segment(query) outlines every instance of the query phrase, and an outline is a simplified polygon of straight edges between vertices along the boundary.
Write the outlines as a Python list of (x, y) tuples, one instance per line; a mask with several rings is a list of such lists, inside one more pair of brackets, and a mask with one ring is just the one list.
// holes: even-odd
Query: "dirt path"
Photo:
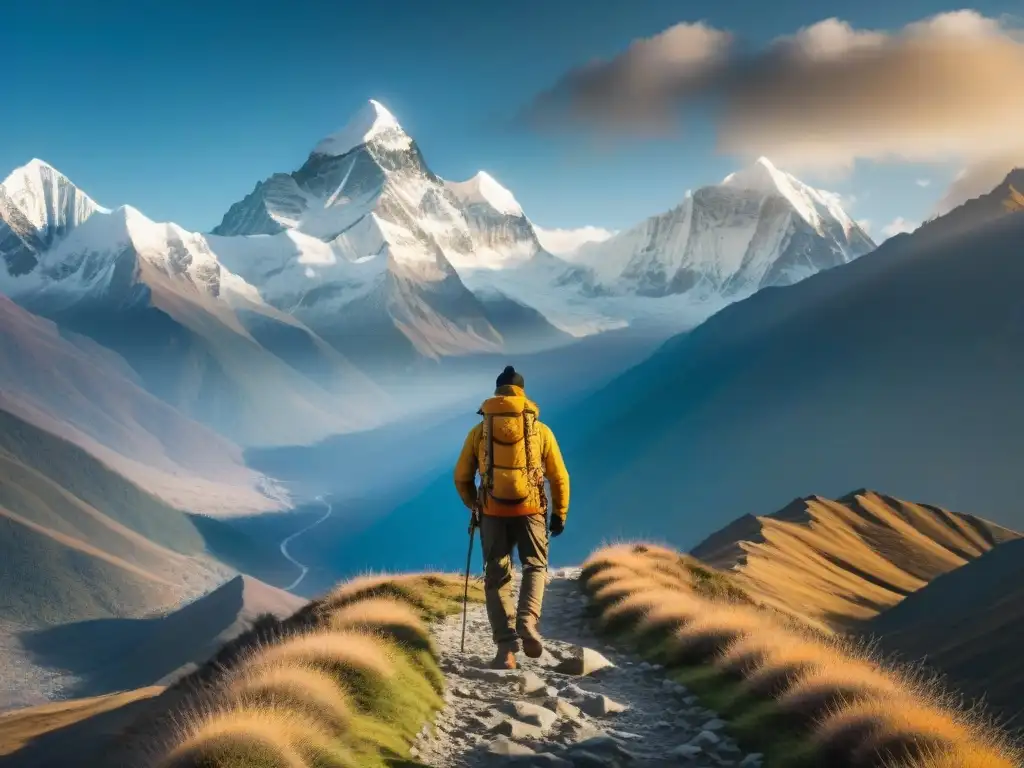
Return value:
[(309, 567), (293, 558), (288, 551), (288, 546), (293, 540), (315, 528), (325, 521), (332, 515), (333, 509), (333, 505), (321, 496), (316, 500), (325, 505), (326, 509), (326, 513), (309, 525), (290, 535), (282, 540), (279, 547), (282, 555), (289, 561), (300, 569), (300, 574), (291, 584), (283, 588), (286, 591), (290, 591), (296, 588), (304, 579), (308, 573)]
[[(683, 687), (667, 679), (661, 669), (602, 645), (589, 629), (583, 611), (587, 600), (577, 589), (578, 570), (568, 569), (553, 574), (547, 589), (542, 627), (548, 647), (543, 657), (533, 661), (520, 654), (520, 669), (510, 673), (486, 668), (495, 652), (483, 606), (470, 607), (465, 656), (460, 653), (461, 614), (435, 624), (435, 638), (449, 683), (444, 709), (438, 714), (433, 729), (426, 727), (414, 746), (416, 759), (436, 768), (464, 768), (506, 764), (560, 768), (648, 768), (674, 766), (760, 768), (760, 755), (744, 755), (725, 731), (726, 725)], [(612, 665), (584, 675), (556, 671), (555, 666), (582, 657), (591, 665), (610, 661)]]

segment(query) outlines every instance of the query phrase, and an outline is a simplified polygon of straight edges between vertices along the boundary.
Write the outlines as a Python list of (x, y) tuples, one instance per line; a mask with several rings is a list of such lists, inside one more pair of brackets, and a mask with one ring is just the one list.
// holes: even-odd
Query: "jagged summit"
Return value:
[(600, 243), (583, 245), (574, 261), (589, 266), (604, 289), (653, 296), (688, 293), (706, 297), (716, 295), (738, 298), (766, 286), (792, 284), (820, 270), (843, 264), (873, 249), (875, 245), (845, 211), (837, 194), (815, 189), (777, 168), (763, 156), (749, 166), (726, 177), (721, 184), (698, 188), (675, 208)]
[(13, 170), (0, 184), (0, 196), (10, 205), (16, 206), (32, 226), (39, 228), (63, 225), (74, 226), (96, 211), (108, 211), (93, 200), (80, 189), (64, 174), (43, 159), (33, 158), (25, 164)]
[(481, 170), (469, 180), (462, 182), (445, 181), (446, 185), (453, 194), (462, 202), (467, 205), (474, 205), (481, 204), (488, 205), (496, 211), (500, 213), (512, 216), (523, 216), (523, 210), (511, 192), (504, 187), (485, 171)]
[(41, 253), (95, 213), (107, 211), (78, 188), (64, 175), (43, 160), (35, 158), (11, 172), (0, 184), (0, 280), (26, 274), (35, 269)]
[(839, 222), (847, 233), (853, 231), (857, 226), (844, 210), (839, 195), (813, 188), (791, 175), (777, 168), (768, 158), (761, 156), (748, 167), (728, 175), (722, 182), (722, 186), (732, 188), (759, 192), (770, 195), (779, 195), (787, 199), (804, 219), (815, 226), (830, 218)]
[(10, 188), (15, 185), (24, 183), (28, 179), (38, 177), (41, 173), (48, 172), (57, 174), (67, 179), (67, 177), (46, 161), (39, 158), (31, 158), (28, 162), (12, 170), (4, 180), (0, 183), (6, 188)]
[(779, 170), (767, 157), (762, 156), (746, 167), (728, 174), (722, 181), (722, 185), (745, 189), (764, 191), (771, 191), (777, 189), (780, 185), (785, 183), (786, 174)]
[(11, 185), (17, 183), (19, 179), (42, 172), (47, 169), (54, 172), (59, 173), (59, 171), (46, 161), (39, 158), (31, 158), (27, 163), (14, 169), (8, 175), (1, 183), (5, 186)]
[(376, 100), (371, 99), (350, 120), (341, 130), (321, 140), (314, 149), (312, 155), (342, 156), (372, 141), (386, 142), (390, 149), (400, 149), (408, 147), (411, 142), (394, 115)]

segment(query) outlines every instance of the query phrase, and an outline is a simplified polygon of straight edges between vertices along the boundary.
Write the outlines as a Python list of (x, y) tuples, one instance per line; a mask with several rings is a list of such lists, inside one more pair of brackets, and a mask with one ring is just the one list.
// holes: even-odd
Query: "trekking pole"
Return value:
[(478, 523), (477, 515), (477, 511), (475, 508), (472, 513), (469, 528), (469, 537), (470, 537), (465, 579), (462, 631), (461, 640), (461, 653), (465, 653), (465, 641), (467, 621), (468, 605), (468, 589), (470, 576), (473, 545), (475, 537), (475, 529)]

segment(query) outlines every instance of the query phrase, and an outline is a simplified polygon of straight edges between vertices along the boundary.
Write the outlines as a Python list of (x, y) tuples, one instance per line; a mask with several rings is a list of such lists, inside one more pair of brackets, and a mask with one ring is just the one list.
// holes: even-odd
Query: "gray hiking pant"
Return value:
[[(485, 565), (485, 587), (486, 607), (494, 641), (500, 648), (519, 652), (521, 638), (540, 638), (538, 631), (548, 564), (548, 535), (544, 513), (524, 516), (506, 517), (483, 515), (481, 519), (481, 536)], [(523, 573), (517, 607), (512, 600), (513, 586), (512, 551), (517, 548)]]

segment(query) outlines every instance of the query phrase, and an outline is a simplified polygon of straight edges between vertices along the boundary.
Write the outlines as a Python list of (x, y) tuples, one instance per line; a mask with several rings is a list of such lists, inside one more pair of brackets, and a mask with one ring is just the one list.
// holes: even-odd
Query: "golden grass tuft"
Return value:
[(778, 705), (781, 712), (802, 721), (810, 723), (820, 721), (830, 713), (872, 698), (884, 698), (891, 699), (910, 694), (891, 673), (868, 661), (833, 655), (834, 656), (797, 675), (787, 689), (778, 696)]
[(305, 768), (312, 762), (320, 768), (357, 768), (357, 764), (343, 748), (333, 742), (331, 735), (322, 725), (285, 707), (260, 706), (234, 708), (213, 712), (192, 720), (185, 728), (180, 742), (159, 764), (159, 768)]
[(754, 611), (738, 606), (726, 604), (718, 605), (708, 602), (704, 611), (668, 638), (665, 649), (666, 656), (672, 664), (683, 665), (709, 664), (742, 636), (765, 630), (765, 619)]
[[(591, 591), (590, 580), (605, 570), (614, 567), (621, 567), (636, 572), (651, 570), (658, 559), (664, 560), (664, 556), (660, 558), (649, 554), (651, 545), (626, 543), (609, 545), (594, 552), (584, 563), (581, 571), (580, 584), (586, 591)], [(675, 558), (680, 558), (679, 553), (673, 553)], [(659, 550), (668, 551), (660, 547), (655, 548)]]
[(605, 586), (624, 578), (632, 578), (638, 575), (636, 570), (625, 565), (613, 565), (602, 569), (596, 572), (587, 582), (587, 591), (593, 593)]
[(322, 671), (306, 667), (282, 664), (278, 666), (267, 665), (246, 669), (228, 684), (227, 694), (232, 703), (245, 707), (257, 708), (264, 706), (271, 708), (285, 706), (314, 719), (334, 733), (344, 733), (351, 723), (353, 715), (352, 707), (345, 692), (333, 677)]
[[(755, 604), (731, 576), (659, 546), (619, 544), (597, 551), (583, 567), (589, 578), (584, 586), (598, 615), (598, 629), (633, 643), (642, 653), (670, 667), (693, 667), (680, 678), (717, 699), (719, 709), (742, 718), (737, 723), (750, 737), (775, 746), (800, 765), (858, 768), (1009, 768), (1020, 764), (993, 727), (969, 720), (936, 690), (874, 660), (842, 640), (811, 631), (769, 605)], [(790, 740), (803, 736), (803, 748)]]
[(417, 575), (407, 574), (382, 574), (368, 574), (351, 579), (336, 586), (322, 601), (322, 609), (332, 612), (352, 603), (374, 597), (391, 597), (408, 602), (416, 606), (420, 602), (412, 587)]
[(1020, 768), (1021, 760), (1019, 756), (1013, 755), (1011, 751), (1003, 747), (978, 745), (957, 745), (952, 749), (930, 755), (923, 766), (905, 762), (901, 765), (895, 765), (891, 768)]
[(702, 607), (700, 599), (681, 591), (665, 589), (654, 585), (649, 589), (632, 592), (608, 607), (603, 613), (598, 623), (603, 630), (612, 632), (630, 629), (633, 635), (638, 636), (656, 631), (667, 633), (670, 628), (677, 628), (691, 620), (701, 612)]
[(393, 598), (370, 598), (342, 606), (330, 614), (329, 623), (333, 629), (342, 630), (356, 629), (382, 633), (393, 638), (401, 644), (416, 649), (431, 649), (429, 629), (416, 609), (407, 603)]
[(781, 632), (766, 631), (743, 635), (730, 644), (714, 662), (717, 668), (731, 677), (748, 680), (767, 669), (788, 664), (794, 661), (812, 664), (825, 662), (836, 653), (833, 649), (815, 641)]
[[(280, 624), (280, 631), (228, 646), (193, 678), (191, 692), (174, 718), (184, 714), (187, 723), (161, 764), (171, 768), (386, 768), (408, 764), (410, 743), (443, 702), (444, 680), (426, 621), (448, 615), (460, 609), (464, 588), (460, 578), (444, 574), (367, 575), (345, 583)], [(477, 603), (483, 595), (479, 583), (470, 584), (470, 599)]]
[(591, 602), (603, 612), (619, 601), (633, 594), (642, 594), (647, 591), (660, 587), (657, 581), (646, 576), (636, 575), (628, 578), (623, 578), (615, 582), (606, 584), (591, 595)]
[(362, 632), (315, 631), (302, 635), (298, 635), (266, 648), (251, 657), (246, 663), (249, 668), (262, 669), (285, 665), (298, 665), (320, 670), (344, 680), (354, 673), (368, 674), (383, 679), (388, 679), (395, 674), (394, 666), (386, 648), (375, 638)]
[[(340, 584), (319, 602), (318, 611), (322, 616), (326, 616), (350, 604), (373, 598), (391, 598), (408, 604), (417, 610), (426, 619), (437, 619), (456, 611), (460, 607), (463, 595), (463, 581), (457, 577), (448, 574), (434, 573), (416, 573), (412, 574), (368, 574)], [(475, 579), (470, 585), (470, 599), (476, 602), (482, 600), (482, 587)]]
[(851, 768), (884, 768), (894, 763), (907, 762), (927, 765), (925, 761), (929, 756), (955, 750), (956, 745), (974, 742), (972, 731), (953, 715), (904, 696), (882, 699), (869, 699), (845, 705), (822, 720), (812, 737), (818, 759), (829, 765), (847, 765)]

